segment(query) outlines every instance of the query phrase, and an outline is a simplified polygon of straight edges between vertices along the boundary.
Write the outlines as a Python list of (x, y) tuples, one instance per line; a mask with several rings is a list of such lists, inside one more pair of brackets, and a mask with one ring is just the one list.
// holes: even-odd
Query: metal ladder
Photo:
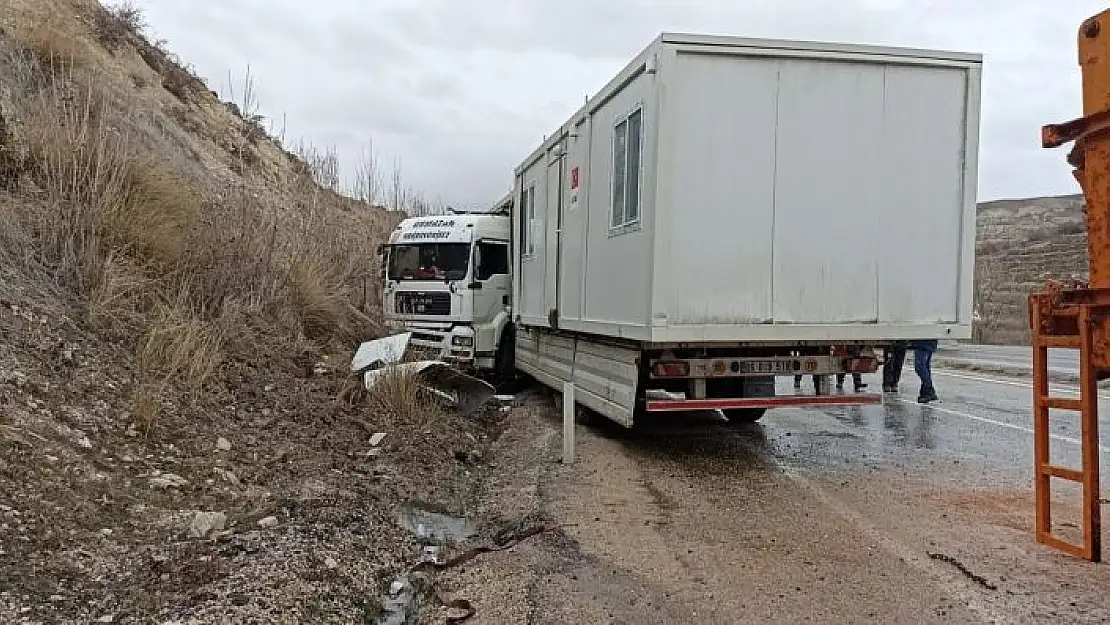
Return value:
[[(1096, 370), (1094, 366), (1093, 316), (1096, 311), (1100, 320), (1106, 318), (1110, 309), (1105, 305), (1083, 303), (1078, 306), (1052, 309), (1052, 316), (1070, 316), (1075, 313), (1078, 336), (1047, 335), (1042, 332), (1042, 311), (1040, 306), (1032, 306), (1033, 346), (1034, 413), (1036, 536), (1038, 542), (1092, 562), (1101, 562), (1101, 511), (1099, 470), (1100, 454), (1098, 427), (1098, 391)], [(1079, 483), (1082, 488), (1082, 520), (1083, 542), (1081, 546), (1067, 541), (1052, 533), (1051, 494), (1052, 477)], [(1080, 412), (1081, 430), (1081, 470), (1054, 465), (1050, 461), (1049, 409)], [(1079, 349), (1080, 395), (1079, 399), (1054, 397), (1049, 394), (1048, 353), (1049, 348)]]

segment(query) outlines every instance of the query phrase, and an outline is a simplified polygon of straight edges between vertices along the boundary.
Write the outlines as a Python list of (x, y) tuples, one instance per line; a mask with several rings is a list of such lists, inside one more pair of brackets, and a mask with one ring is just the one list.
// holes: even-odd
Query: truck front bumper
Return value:
[(466, 368), (473, 366), (475, 359), (474, 344), (475, 340), (473, 328), (467, 326), (456, 326), (450, 329), (408, 327), (404, 329), (412, 333), (410, 344), (414, 349), (425, 352), (428, 357), (441, 360)]

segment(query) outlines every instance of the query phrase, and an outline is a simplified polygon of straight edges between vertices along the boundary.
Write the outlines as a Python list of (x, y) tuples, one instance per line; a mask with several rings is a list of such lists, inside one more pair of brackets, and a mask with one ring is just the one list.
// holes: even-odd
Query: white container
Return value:
[(653, 344), (872, 341), (921, 338), (964, 339), (971, 337), (981, 61), (980, 55), (864, 46), (662, 34), (516, 169), (514, 213), (514, 317), (525, 329), (550, 327)]

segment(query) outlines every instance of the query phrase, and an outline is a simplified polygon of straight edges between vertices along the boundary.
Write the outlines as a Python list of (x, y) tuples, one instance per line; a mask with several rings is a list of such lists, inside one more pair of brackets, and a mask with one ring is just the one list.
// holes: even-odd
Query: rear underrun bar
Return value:
[(855, 394), (853, 395), (792, 395), (773, 397), (764, 397), (721, 399), (685, 399), (647, 400), (646, 406), (648, 412), (665, 412), (711, 410), (771, 408), (782, 407), (808, 407), (874, 405), (882, 403), (882, 396), (878, 394)]

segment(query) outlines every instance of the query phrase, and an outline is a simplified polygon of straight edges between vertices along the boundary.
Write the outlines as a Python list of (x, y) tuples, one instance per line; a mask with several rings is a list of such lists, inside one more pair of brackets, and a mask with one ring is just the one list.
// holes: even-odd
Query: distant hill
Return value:
[(978, 205), (977, 225), (976, 306), (980, 319), (975, 328), (976, 340), (984, 343), (1007, 344), (1027, 344), (1030, 340), (1027, 304), (1028, 294), (1042, 287), (1047, 280), (1087, 276), (1087, 260), (1084, 203), (1081, 195), (990, 201)]

